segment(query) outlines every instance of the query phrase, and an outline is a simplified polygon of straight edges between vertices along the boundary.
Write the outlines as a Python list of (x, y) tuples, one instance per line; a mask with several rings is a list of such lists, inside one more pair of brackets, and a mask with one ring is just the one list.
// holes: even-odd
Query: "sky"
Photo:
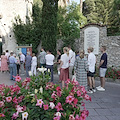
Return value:
[[(80, 1), (81, 0), (71, 0), (69, 1), (74, 1), (78, 3), (79, 5)], [(84, 1), (86, 0), (82, 0)]]

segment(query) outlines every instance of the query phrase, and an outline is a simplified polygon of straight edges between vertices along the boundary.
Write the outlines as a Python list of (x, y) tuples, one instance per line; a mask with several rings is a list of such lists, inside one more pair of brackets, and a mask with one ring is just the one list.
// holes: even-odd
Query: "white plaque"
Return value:
[(100, 53), (99, 52), (99, 29), (96, 27), (88, 27), (88, 28), (84, 30), (84, 46), (85, 54), (88, 54), (87, 50), (89, 47), (93, 47), (94, 49), (93, 53), (96, 54)]

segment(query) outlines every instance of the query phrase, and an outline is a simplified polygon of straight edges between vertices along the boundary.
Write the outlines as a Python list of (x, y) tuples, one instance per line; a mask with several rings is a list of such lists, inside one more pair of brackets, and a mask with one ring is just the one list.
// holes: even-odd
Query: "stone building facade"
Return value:
[[(99, 28), (99, 53), (100, 54), (96, 55), (97, 59), (97, 64), (99, 64), (100, 58), (101, 56), (100, 47), (103, 45), (107, 47), (108, 61), (108, 66), (110, 67), (114, 66), (116, 68), (120, 68), (120, 36), (107, 36), (107, 28), (108, 27), (97, 24), (89, 24), (85, 26), (80, 29), (80, 39), (76, 39), (75, 41), (75, 45), (74, 46), (76, 47), (74, 47), (76, 51), (84, 49), (84, 30), (88, 28), (89, 27), (95, 27)], [(63, 44), (62, 40), (58, 40), (57, 45), (57, 49), (60, 49), (61, 48)]]
[(10, 51), (15, 51), (16, 45), (16, 41), (14, 36), (13, 29), (12, 25), (15, 17), (19, 15), (23, 22), (26, 23), (26, 16), (29, 16), (32, 11), (32, 8), (33, 0), (0, 0), (0, 41), (1, 39), (3, 46), (2, 45), (3, 49), (4, 52), (7, 48)]

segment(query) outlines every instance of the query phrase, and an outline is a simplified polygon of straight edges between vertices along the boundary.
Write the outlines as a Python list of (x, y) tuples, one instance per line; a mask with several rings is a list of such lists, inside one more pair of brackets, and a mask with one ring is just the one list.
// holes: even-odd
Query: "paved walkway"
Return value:
[[(86, 107), (89, 111), (89, 117), (85, 120), (120, 120), (120, 84), (110, 83), (106, 83), (106, 91), (104, 92), (98, 92), (98, 91), (95, 93), (89, 95), (92, 97), (92, 102), (86, 102)], [(9, 73), (0, 73), (0, 84), (5, 83), (3, 84), (9, 85), (13, 84), (16, 82), (9, 80)], [(55, 83), (58, 83), (58, 76), (56, 75), (54, 75)], [(96, 86), (100, 84), (99, 81), (96, 81)], [(23, 80), (25, 77), (26, 76), (22, 76)]]

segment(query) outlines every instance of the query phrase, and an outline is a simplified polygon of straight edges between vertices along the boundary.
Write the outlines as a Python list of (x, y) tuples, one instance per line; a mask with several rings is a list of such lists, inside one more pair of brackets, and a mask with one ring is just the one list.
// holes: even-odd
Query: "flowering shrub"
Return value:
[[(115, 80), (116, 79), (120, 79), (120, 70), (114, 69), (113, 67), (109, 67), (107, 70), (106, 74), (106, 78), (111, 78)], [(97, 69), (96, 74), (97, 78), (99, 75), (99, 70)]]
[(31, 79), (27, 78), (22, 82), (20, 77), (16, 77), (16, 85), (6, 86), (4, 84), (0, 85), (0, 120), (21, 120), (21, 118), (26, 120), (76, 120), (85, 120), (88, 115), (88, 111), (85, 109), (85, 105), (84, 100), (91, 100), (91, 99), (86, 93), (86, 92), (85, 88), (79, 85), (78, 82), (67, 80), (66, 83), (66, 87), (62, 89), (57, 85), (47, 81), (51, 80), (50, 79), (49, 74), (40, 73), (40, 75), (31, 77)]

